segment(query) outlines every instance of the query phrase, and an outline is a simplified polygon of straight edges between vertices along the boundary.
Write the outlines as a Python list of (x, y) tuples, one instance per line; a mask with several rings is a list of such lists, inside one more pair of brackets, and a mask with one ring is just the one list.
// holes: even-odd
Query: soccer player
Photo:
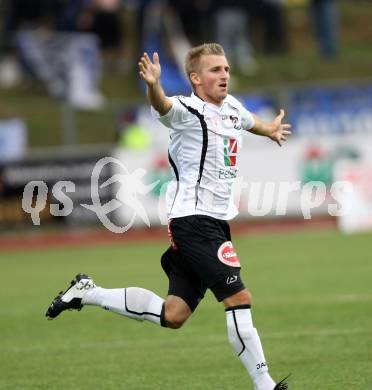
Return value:
[(53, 319), (66, 309), (80, 309), (85, 305), (94, 305), (136, 320), (146, 320), (165, 327), (177, 329), (188, 319), (203, 298), (208, 287), (219, 301), (223, 302), (226, 316), (228, 339), (232, 347), (247, 370), (256, 390), (284, 390), (288, 388), (284, 380), (276, 384), (270, 375), (258, 333), (252, 322), (250, 292), (246, 289), (240, 276), (240, 262), (232, 244), (228, 221), (238, 213), (233, 201), (232, 186), (237, 174), (237, 164), (241, 147), (241, 139), (245, 131), (268, 137), (280, 145), (290, 133), (290, 124), (282, 124), (284, 110), (270, 123), (266, 123), (243, 107), (241, 103), (228, 93), (230, 67), (220, 44), (211, 43), (201, 45), (190, 50), (186, 58), (185, 66), (193, 91), (190, 97), (176, 96), (167, 98), (160, 82), (161, 68), (158, 54), (154, 52), (152, 61), (145, 52), (139, 63), (139, 74), (147, 85), (147, 95), (155, 116), (170, 130), (169, 159), (176, 181), (176, 186), (167, 186), (167, 207), (171, 245), (161, 258), (161, 264), (169, 279), (169, 290), (165, 300), (148, 290), (136, 287), (107, 289), (96, 286), (91, 278), (84, 274), (78, 274), (67, 289), (56, 297), (48, 308), (46, 315), (49, 319)]

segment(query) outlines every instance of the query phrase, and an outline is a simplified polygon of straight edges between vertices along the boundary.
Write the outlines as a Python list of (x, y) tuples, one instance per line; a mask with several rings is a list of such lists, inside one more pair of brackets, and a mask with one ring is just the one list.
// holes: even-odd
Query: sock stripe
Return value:
[(160, 325), (163, 327), (167, 327), (165, 320), (165, 303), (163, 303), (161, 312), (160, 317)]
[(140, 313), (129, 309), (127, 306), (127, 301), (126, 288), (124, 288), (125, 302), (125, 308), (127, 312), (132, 314), (140, 316), (145, 315), (151, 315), (156, 317), (161, 318), (161, 314), (158, 314), (150, 312), (144, 312)]
[(236, 332), (240, 341), (242, 345), (242, 349), (238, 355), (238, 357), (243, 353), (246, 348), (245, 344), (239, 332), (238, 325), (236, 319), (235, 310), (232, 310), (233, 318)]
[(251, 305), (249, 304), (246, 304), (242, 305), (232, 306), (225, 309), (225, 312), (237, 310), (244, 309), (251, 309)]

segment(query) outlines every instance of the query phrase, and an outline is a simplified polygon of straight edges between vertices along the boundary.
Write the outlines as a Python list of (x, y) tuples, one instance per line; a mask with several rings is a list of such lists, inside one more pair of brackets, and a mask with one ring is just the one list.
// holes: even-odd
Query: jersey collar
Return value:
[(218, 106), (212, 103), (209, 103), (205, 101), (201, 98), (194, 92), (192, 92), (191, 95), (192, 98), (204, 107), (205, 105), (209, 105), (217, 108), (222, 109), (222, 108), (226, 103), (226, 97), (221, 105), (222, 106)]

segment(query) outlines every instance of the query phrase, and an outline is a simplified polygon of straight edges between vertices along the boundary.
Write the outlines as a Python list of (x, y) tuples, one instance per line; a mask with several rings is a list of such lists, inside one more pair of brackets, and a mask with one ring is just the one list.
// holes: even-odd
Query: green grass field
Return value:
[[(44, 312), (50, 301), (60, 289), (64, 288), (75, 273), (84, 271), (92, 275), (98, 284), (108, 287), (141, 286), (149, 288), (162, 295), (166, 293), (167, 281), (159, 266), (159, 256), (166, 245), (166, 241), (159, 243), (148, 243), (24, 252), (2, 253), (0, 257), (1, 270), (0, 323), (0, 389), (70, 389), (182, 390), (197, 389), (202, 390), (251, 389), (250, 380), (227, 342), (223, 308), (209, 293), (187, 324), (181, 330), (170, 330), (157, 327), (149, 323), (139, 323), (90, 306), (79, 312), (66, 312), (54, 321), (47, 321)], [(272, 374), (277, 380), (291, 372), (290, 389), (349, 390), (371, 390), (372, 384), (372, 234), (365, 234), (346, 237), (333, 231), (301, 234), (240, 237), (234, 242), (244, 266), (243, 276), (254, 297), (254, 322), (260, 333)]]

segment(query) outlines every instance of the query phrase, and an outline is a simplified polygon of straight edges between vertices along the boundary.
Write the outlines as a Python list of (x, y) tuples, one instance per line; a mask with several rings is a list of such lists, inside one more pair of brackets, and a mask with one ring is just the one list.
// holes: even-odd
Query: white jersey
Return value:
[(171, 97), (172, 107), (166, 115), (161, 116), (153, 109), (154, 114), (160, 122), (170, 129), (169, 159), (176, 181), (168, 185), (166, 197), (168, 219), (196, 214), (207, 215), (219, 219), (228, 220), (234, 217), (238, 212), (234, 203), (232, 187), (238, 172), (239, 151), (242, 145), (242, 132), (253, 127), (255, 122), (251, 113), (244, 108), (240, 102), (229, 94), (220, 106), (205, 102), (194, 94), (189, 97), (177, 96)]

